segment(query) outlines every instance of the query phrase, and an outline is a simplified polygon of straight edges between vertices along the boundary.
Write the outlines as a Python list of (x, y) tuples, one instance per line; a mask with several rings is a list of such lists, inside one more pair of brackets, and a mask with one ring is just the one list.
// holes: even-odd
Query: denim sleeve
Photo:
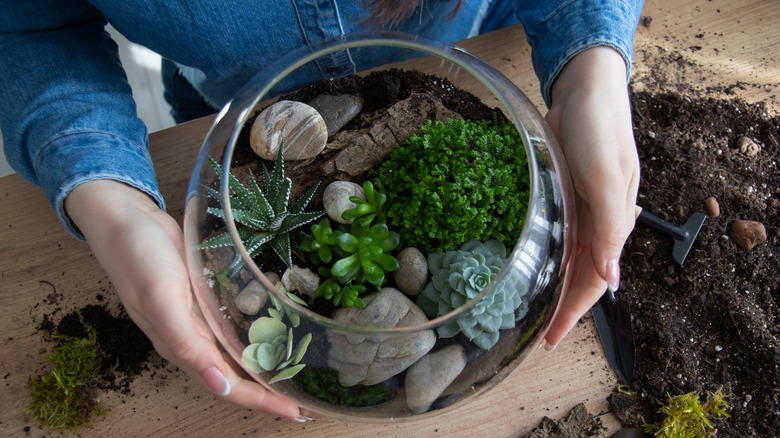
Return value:
[(644, 0), (562, 0), (556, 1), (516, 0), (515, 9), (519, 19), (522, 23), (533, 54), (533, 64), (535, 71), (541, 82), (541, 91), (547, 107), (551, 105), (551, 88), (554, 80), (566, 63), (577, 54), (586, 49), (597, 46), (609, 46), (618, 51), (624, 58), (627, 68), (627, 81), (630, 74), (633, 55), (633, 40)]
[(64, 201), (69, 192), (79, 184), (96, 179), (113, 179), (129, 184), (149, 194), (164, 209), (149, 151), (146, 128), (138, 117), (129, 84), (120, 63), (116, 45), (104, 29), (106, 20), (84, 0), (27, 0), (20, 2), (4, 1), (0, 13), (0, 81), (0, 124), (3, 130), (4, 148), (8, 161), (21, 177), (42, 189), (66, 228), (75, 238), (84, 238), (65, 213)]

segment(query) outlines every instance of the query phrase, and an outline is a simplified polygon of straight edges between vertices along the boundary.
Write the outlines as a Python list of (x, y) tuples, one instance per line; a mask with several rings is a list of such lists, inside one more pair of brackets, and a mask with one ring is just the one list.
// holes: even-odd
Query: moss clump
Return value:
[(355, 407), (365, 407), (381, 405), (393, 399), (396, 395), (396, 390), (392, 388), (379, 384), (367, 386), (363, 385), (357, 385), (350, 387), (343, 387), (338, 380), (338, 374), (335, 370), (307, 367), (293, 378), (293, 382), (305, 392), (332, 405)]
[(420, 132), (407, 138), (378, 169), (376, 184), (388, 196), (387, 223), (400, 233), (403, 245), (416, 247), (425, 253), (441, 252), (453, 249), (472, 239), (483, 241), (498, 239), (511, 248), (521, 233), (528, 205), (530, 188), (527, 160), (521, 137), (514, 126), (507, 123), (455, 120), (450, 119), (446, 123), (429, 121), (421, 127)]
[(91, 394), (100, 379), (106, 372), (113, 372), (113, 369), (105, 370), (104, 363), (107, 357), (97, 342), (96, 332), (91, 326), (84, 324), (87, 334), (85, 338), (55, 335), (59, 345), (47, 356), (47, 362), (54, 365), (54, 369), (40, 376), (35, 371), (29, 383), (32, 399), (26, 411), (35, 419), (59, 431), (71, 430), (79, 427), (95, 415), (102, 415), (105, 413), (98, 401)]
[(730, 416), (726, 411), (730, 408), (720, 387), (715, 393), (708, 392), (706, 402), (702, 404), (700, 400), (700, 393), (697, 391), (668, 398), (667, 403), (659, 411), (666, 416), (660, 425), (644, 423), (643, 427), (645, 431), (658, 438), (706, 438), (712, 436), (715, 430), (711, 420)]

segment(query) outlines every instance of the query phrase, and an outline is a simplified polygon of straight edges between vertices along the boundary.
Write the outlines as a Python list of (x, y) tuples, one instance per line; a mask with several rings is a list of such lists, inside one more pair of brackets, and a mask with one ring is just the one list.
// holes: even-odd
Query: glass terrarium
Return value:
[(210, 326), (226, 351), (258, 382), (316, 413), (352, 421), (386, 422), (428, 417), (464, 405), (500, 382), (539, 345), (566, 288), (574, 243), (573, 194), (564, 162), (554, 137), (535, 108), (514, 84), (484, 61), (456, 46), (396, 33), (353, 34), (290, 53), (252, 79), (218, 115), (203, 145), (189, 185), (184, 224), (188, 263), (194, 292)]

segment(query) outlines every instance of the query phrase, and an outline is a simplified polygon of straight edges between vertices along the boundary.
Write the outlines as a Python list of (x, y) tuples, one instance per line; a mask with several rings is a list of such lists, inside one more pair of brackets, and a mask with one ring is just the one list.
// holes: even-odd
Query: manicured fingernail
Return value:
[(299, 423), (303, 423), (308, 421), (312, 421), (315, 419), (306, 416), (300, 415), (299, 416), (299, 417), (291, 419), (291, 420)]
[(221, 396), (227, 396), (232, 390), (230, 383), (224, 375), (219, 370), (214, 367), (209, 367), (202, 373), (202, 377), (211, 391)]
[(557, 344), (553, 345), (549, 344), (550, 343), (545, 342), (544, 347), (547, 352), (552, 351), (556, 349), (557, 348)]
[(611, 260), (607, 263), (606, 270), (606, 277), (608, 283), (608, 287), (611, 292), (617, 291), (619, 287), (620, 275), (620, 270), (618, 260)]

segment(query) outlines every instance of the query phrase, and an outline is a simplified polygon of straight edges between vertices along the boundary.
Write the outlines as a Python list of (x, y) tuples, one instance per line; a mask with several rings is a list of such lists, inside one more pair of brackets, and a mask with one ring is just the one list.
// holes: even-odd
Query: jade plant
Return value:
[(301, 250), (311, 254), (312, 261), (320, 266), (319, 273), (327, 278), (316, 290), (315, 295), (325, 297), (336, 305), (364, 307), (363, 301), (358, 296), (367, 290), (367, 284), (372, 284), (378, 291), (386, 281), (385, 274), (396, 270), (400, 265), (396, 258), (389, 253), (398, 247), (400, 240), (398, 233), (391, 231), (385, 223), (377, 223), (373, 224), (369, 221), (355, 220), (349, 227), (343, 226), (336, 230), (331, 229), (330, 221), (326, 218), (312, 226), (312, 235), (305, 236), (301, 243)]
[[(280, 146), (278, 156), (271, 174), (262, 166), (265, 184), (265, 194), (260, 188), (250, 170), (251, 187), (245, 187), (233, 174), (229, 174), (228, 185), (233, 194), (230, 199), (231, 212), (238, 226), (238, 234), (250, 257), (255, 258), (269, 245), (288, 267), (292, 266), (292, 253), (298, 250), (297, 242), (290, 236), (290, 232), (323, 216), (325, 211), (304, 212), (319, 186), (319, 182), (311, 187), (290, 207), (289, 203), (292, 181), (285, 177), (282, 150)], [(205, 249), (232, 246), (233, 242), (230, 235), (226, 230), (200, 244), (198, 249)], [(230, 267), (231, 274), (237, 273), (245, 263), (238, 252)], [(226, 221), (224, 206), (220, 208), (208, 208), (209, 213)], [(215, 190), (205, 186), (210, 195), (221, 202), (222, 196)], [(222, 179), (222, 170), (218, 163), (210, 157), (211, 164)]]
[(367, 284), (372, 284), (378, 291), (386, 281), (385, 274), (397, 270), (400, 265), (396, 258), (390, 254), (400, 244), (400, 235), (388, 228), (384, 208), (387, 198), (385, 194), (375, 189), (369, 180), (363, 184), (366, 200), (354, 196), (349, 199), (358, 206), (343, 212), (342, 219), (354, 219), (350, 226), (340, 225), (336, 230), (332, 229), (330, 221), (326, 218), (311, 226), (311, 235), (305, 235), (300, 246), (301, 251), (310, 254), (311, 261), (319, 267), (319, 274), (325, 278), (316, 291), (314, 295), (324, 297), (335, 305), (344, 307), (355, 306), (360, 308), (364, 307), (364, 303), (359, 296), (367, 290)]
[[(244, 350), (242, 354), (242, 363), (253, 372), (260, 373), (264, 371), (277, 373), (270, 380), (270, 384), (293, 377), (305, 367), (301, 362), (312, 339), (312, 334), (308, 333), (295, 345), (293, 337), (293, 327), (297, 327), (300, 322), (300, 316), (296, 313), (284, 308), (280, 301), (272, 296), (273, 308), (269, 308), (269, 317), (260, 317), (251, 324), (248, 335), (250, 344)], [(277, 287), (282, 292), (299, 304), (306, 304), (298, 297), (284, 289), (281, 283), (277, 283)], [(292, 327), (288, 328), (283, 319), (285, 314), (291, 322)]]
[(484, 241), (494, 238), (513, 246), (523, 227), (530, 193), (527, 159), (520, 135), (512, 124), (496, 121), (480, 121), (449, 120), (445, 123), (429, 121), (420, 128), (420, 133), (412, 135), (396, 147), (389, 159), (384, 162), (376, 173), (376, 186), (386, 193), (389, 207), (386, 212), (389, 224), (400, 233), (404, 245), (416, 247), (425, 253), (440, 252), (456, 248), (470, 239)]
[(356, 207), (345, 211), (341, 215), (343, 219), (352, 220), (358, 219), (363, 226), (368, 226), (375, 221), (378, 223), (386, 223), (386, 214), (384, 206), (387, 201), (387, 196), (384, 192), (377, 191), (371, 181), (366, 181), (363, 185), (366, 200), (356, 196), (352, 196), (348, 199), (357, 205)]
[[(442, 254), (433, 253), (428, 256), (428, 268), (432, 275), (431, 280), (417, 299), (417, 305), (430, 317), (439, 317), (447, 314), (476, 298), (497, 275), (505, 263), (507, 251), (503, 243), (495, 238), (484, 243), (474, 240), (467, 241), (457, 251), (448, 251)], [(463, 332), (470, 340), (483, 349), (490, 349), (499, 340), (499, 330), (513, 328), (517, 320), (523, 317), (527, 311), (527, 304), (523, 306), (525, 291), (512, 289), (501, 282), (497, 284), (466, 312), (455, 320), (442, 325), (437, 330), (440, 337), (449, 338)]]

